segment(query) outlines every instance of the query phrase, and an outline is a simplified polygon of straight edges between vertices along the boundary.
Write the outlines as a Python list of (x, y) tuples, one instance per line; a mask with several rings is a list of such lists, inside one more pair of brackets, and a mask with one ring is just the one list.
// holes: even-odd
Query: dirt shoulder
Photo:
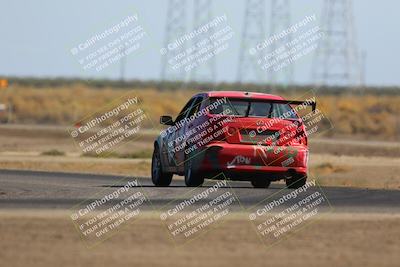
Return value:
[(170, 266), (265, 266), (267, 262), (269, 266), (359, 266), (397, 266), (400, 259), (398, 237), (400, 232), (399, 215), (381, 214), (329, 214), (274, 246), (268, 248), (261, 244), (252, 227), (242, 214), (238, 214), (229, 218), (227, 222), (186, 245), (174, 247), (161, 224), (156, 214), (149, 213), (125, 227), (111, 238), (92, 249), (86, 248), (72, 224), (68, 212), (58, 211), (0, 211), (0, 234), (2, 238), (0, 245), (0, 262), (8, 262), (10, 266)]

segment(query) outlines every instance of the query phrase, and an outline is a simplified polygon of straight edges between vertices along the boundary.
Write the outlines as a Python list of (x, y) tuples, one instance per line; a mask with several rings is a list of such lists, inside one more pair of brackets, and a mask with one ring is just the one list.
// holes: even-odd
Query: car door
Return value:
[(177, 150), (175, 154), (175, 161), (177, 162), (178, 172), (183, 172), (184, 170), (185, 152), (186, 146), (187, 148), (186, 142), (189, 137), (192, 137), (188, 134), (191, 129), (196, 126), (196, 119), (189, 120), (190, 117), (200, 110), (201, 102), (202, 104), (203, 97), (199, 96), (195, 96), (193, 100), (192, 104), (185, 115), (184, 119), (185, 121), (181, 126), (177, 132), (177, 138), (180, 141), (176, 144), (180, 149)]
[(169, 129), (164, 139), (164, 143), (163, 145), (164, 149), (163, 154), (167, 156), (168, 166), (168, 171), (178, 172), (178, 166), (184, 162), (179, 162), (177, 156), (179, 153), (180, 147), (182, 144), (181, 136), (185, 129), (185, 124), (184, 119), (186, 118), (189, 111), (196, 98), (197, 97), (193, 97), (193, 98), (189, 100), (180, 112), (174, 122), (174, 125), (170, 127), (170, 131)]

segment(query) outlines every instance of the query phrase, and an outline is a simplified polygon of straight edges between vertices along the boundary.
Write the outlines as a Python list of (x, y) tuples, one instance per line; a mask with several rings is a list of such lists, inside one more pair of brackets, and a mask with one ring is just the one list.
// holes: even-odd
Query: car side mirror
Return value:
[(171, 125), (173, 125), (173, 120), (171, 116), (161, 116), (160, 119), (160, 124), (167, 125), (173, 126)]

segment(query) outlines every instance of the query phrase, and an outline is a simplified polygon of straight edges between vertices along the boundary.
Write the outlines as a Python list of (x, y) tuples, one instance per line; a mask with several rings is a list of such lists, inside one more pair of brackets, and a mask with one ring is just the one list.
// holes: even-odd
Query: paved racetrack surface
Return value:
[[(175, 176), (170, 187), (154, 187), (149, 177), (130, 177), (72, 173), (5, 170), (0, 170), (0, 209), (70, 209), (76, 205), (83, 202), (98, 199), (124, 186), (127, 182), (137, 180), (141, 186), (137, 190), (142, 190), (152, 203), (145, 208), (157, 210), (161, 209), (176, 201), (187, 199), (197, 192), (203, 191), (217, 183), (217, 181), (207, 181), (208, 184), (196, 189), (185, 187), (184, 182), (181, 178)], [(325, 195), (328, 201), (324, 203), (322, 209), (337, 212), (374, 212), (391, 213), (400, 211), (400, 191), (392, 190), (376, 190), (339, 187), (327, 187), (311, 186), (309, 192), (318, 191)], [(232, 191), (238, 199), (236, 206), (237, 211), (249, 209), (279, 195), (290, 194), (293, 190), (285, 188), (283, 184), (272, 183), (269, 189), (254, 189), (249, 182), (239, 182), (231, 181), (228, 185), (221, 188), (221, 192)], [(205, 197), (199, 204), (210, 200)], [(113, 200), (118, 201), (118, 198)]]

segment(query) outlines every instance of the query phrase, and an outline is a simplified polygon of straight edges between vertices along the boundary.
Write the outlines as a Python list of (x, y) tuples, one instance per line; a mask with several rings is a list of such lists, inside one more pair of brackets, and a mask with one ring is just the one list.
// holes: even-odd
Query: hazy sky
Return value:
[[(50, 77), (59, 76), (80, 77), (119, 78), (119, 68), (118, 63), (98, 73), (84, 71), (69, 50), (85, 40), (117, 23), (130, 14), (138, 14), (140, 22), (146, 30), (148, 39), (143, 44), (146, 48), (128, 56), (126, 75), (127, 79), (160, 79), (161, 59), (159, 50), (163, 47), (164, 42), (167, 0), (122, 1), (78, 0), (61, 1), (47, 0), (36, 1), (2, 0), (0, 4), (0, 75)], [(399, 0), (384, 0), (378, 1), (354, 0), (354, 13), (358, 47), (367, 53), (366, 83), (372, 85), (400, 85), (399, 50), (400, 45), (399, 15), (400, 5)], [(230, 48), (219, 55), (217, 59), (217, 81), (234, 81), (236, 77), (244, 8), (244, 0), (219, 0), (213, 2), (214, 16), (226, 14), (230, 25), (235, 33)], [(320, 15), (322, 0), (294, 0), (291, 7), (292, 13), (292, 21), (297, 21), (308, 15)], [(312, 56), (308, 55), (296, 63), (295, 81), (299, 83), (310, 83), (310, 64)], [(188, 25), (191, 25), (192, 1), (188, 1)], [(267, 0), (267, 24), (269, 21), (269, 1)]]

